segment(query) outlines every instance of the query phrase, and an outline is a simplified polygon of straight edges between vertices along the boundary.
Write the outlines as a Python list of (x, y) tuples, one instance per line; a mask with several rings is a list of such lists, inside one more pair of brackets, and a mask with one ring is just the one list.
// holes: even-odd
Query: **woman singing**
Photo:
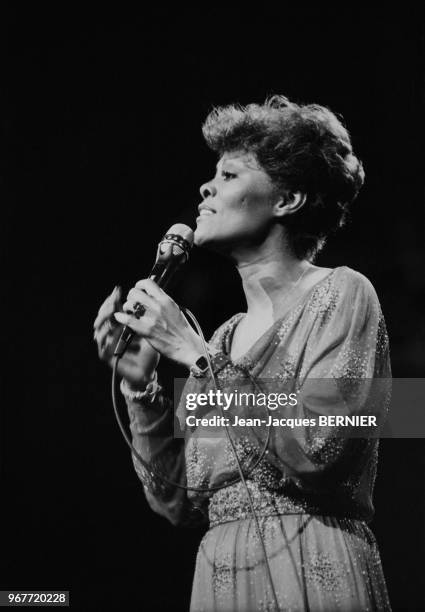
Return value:
[[(228, 438), (187, 435), (185, 441), (174, 437), (172, 404), (163, 396), (155, 374), (161, 354), (188, 368), (187, 390), (213, 390), (211, 374), (199, 366), (203, 343), (171, 298), (151, 280), (139, 280), (123, 305), (117, 288), (101, 307), (94, 326), (100, 358), (110, 363), (123, 324), (137, 332), (132, 347), (119, 362), (121, 390), (127, 401), (134, 446), (148, 466), (190, 489), (179, 488), (161, 480), (133, 458), (151, 508), (177, 525), (209, 523), (209, 528), (199, 547), (190, 606), (193, 612), (275, 610), (344, 611), (391, 610), (376, 542), (366, 523), (373, 517), (372, 494), (377, 464), (378, 438), (336, 437), (331, 427), (319, 432), (308, 425), (292, 436), (275, 427), (260, 460), (264, 437), (255, 446), (256, 433), (235, 437), (235, 448), (242, 463), (262, 539)], [(292, 414), (308, 419), (333, 412), (337, 394), (349, 396), (352, 410), (367, 412), (371, 405), (385, 411), (388, 394), (368, 392), (369, 386), (354, 386), (360, 381), (391, 378), (388, 339), (379, 302), (371, 283), (361, 274), (345, 266), (329, 269), (312, 264), (328, 235), (342, 225), (350, 203), (355, 199), (364, 179), (363, 167), (353, 152), (348, 132), (330, 110), (318, 105), (299, 105), (276, 95), (262, 105), (232, 106), (212, 110), (202, 129), (207, 143), (219, 156), (214, 178), (202, 185), (194, 244), (225, 253), (240, 272), (248, 311), (234, 316), (217, 329), (208, 345), (215, 377), (222, 388), (237, 377), (251, 381), (271, 380), (301, 390), (302, 398)], [(147, 309), (140, 320), (131, 315), (137, 302)], [(337, 382), (317, 390), (311, 383), (316, 380)], [(181, 405), (177, 414), (183, 423), (186, 409)]]

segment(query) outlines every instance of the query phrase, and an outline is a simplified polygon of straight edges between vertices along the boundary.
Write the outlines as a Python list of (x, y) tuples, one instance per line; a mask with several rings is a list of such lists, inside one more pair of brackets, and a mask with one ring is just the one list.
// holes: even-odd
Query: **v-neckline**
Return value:
[(246, 313), (238, 313), (233, 316), (230, 322), (230, 327), (223, 340), (222, 345), (224, 351), (232, 364), (237, 365), (248, 361), (250, 355), (258, 344), (269, 334), (274, 330), (275, 326), (280, 325), (286, 317), (290, 315), (299, 304), (308, 299), (316, 288), (332, 276), (337, 270), (341, 269), (341, 266), (333, 269), (325, 276), (311, 287), (302, 295), (294, 303), (289, 309), (261, 334), (257, 340), (255, 340), (248, 350), (240, 356), (234, 359), (231, 356), (231, 350), (233, 338), (236, 329), (239, 324), (246, 315)]

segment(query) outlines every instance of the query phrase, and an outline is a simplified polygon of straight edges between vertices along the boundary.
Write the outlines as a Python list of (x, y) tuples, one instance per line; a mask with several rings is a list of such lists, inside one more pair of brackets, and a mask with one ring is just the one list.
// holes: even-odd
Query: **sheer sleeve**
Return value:
[(130, 421), (130, 427), (133, 445), (148, 467), (143, 466), (133, 452), (132, 457), (136, 472), (143, 485), (146, 498), (152, 510), (166, 518), (174, 525), (195, 527), (205, 522), (207, 518), (204, 509), (200, 506), (196, 506), (188, 499), (186, 490), (180, 488), (164, 482), (158, 475), (163, 475), (168, 480), (185, 486), (187, 481), (184, 440), (173, 437), (173, 411), (172, 402), (160, 392), (151, 404), (147, 401), (126, 399)]
[(275, 430), (269, 460), (287, 476), (296, 478), (304, 486), (324, 486), (326, 482), (330, 487), (356, 473), (358, 483), (370, 463), (377, 444), (376, 432), (354, 426), (318, 425), (320, 416), (342, 416), (346, 417), (376, 415), (381, 423), (388, 407), (391, 389), (391, 373), (388, 340), (383, 316), (375, 290), (369, 281), (360, 274), (351, 270), (351, 274), (339, 279), (339, 283), (313, 303), (308, 314), (311, 324), (303, 352), (297, 383), (297, 404), (290, 416), (306, 419), (315, 425), (297, 428), (282, 436)]

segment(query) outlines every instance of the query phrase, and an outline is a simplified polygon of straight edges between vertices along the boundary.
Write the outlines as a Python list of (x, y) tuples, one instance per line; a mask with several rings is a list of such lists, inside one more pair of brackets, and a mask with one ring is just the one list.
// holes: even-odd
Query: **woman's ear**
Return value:
[(283, 194), (279, 197), (277, 201), (274, 205), (274, 212), (277, 217), (283, 217), (287, 215), (292, 214), (302, 208), (306, 202), (307, 196), (304, 192), (292, 192), (288, 191)]

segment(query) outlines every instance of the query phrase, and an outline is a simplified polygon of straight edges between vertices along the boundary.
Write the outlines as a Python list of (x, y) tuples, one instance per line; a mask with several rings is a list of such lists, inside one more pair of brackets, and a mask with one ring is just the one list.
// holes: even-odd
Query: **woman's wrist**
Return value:
[(138, 381), (137, 382), (126, 379), (124, 375), (123, 380), (125, 380), (125, 384), (128, 389), (133, 392), (141, 392), (145, 391), (147, 386), (152, 382), (157, 381), (157, 372), (155, 369), (149, 376), (145, 376)]
[(155, 370), (152, 379), (145, 385), (138, 385), (135, 387), (124, 378), (121, 380), (120, 389), (123, 396), (130, 401), (148, 401), (150, 404), (154, 401), (157, 395), (161, 391), (161, 387), (157, 381), (157, 374)]
[[(205, 350), (204, 345), (200, 338), (198, 344), (187, 349), (182, 356), (181, 362), (189, 371), (196, 362), (200, 357), (205, 357)], [(208, 344), (206, 344), (208, 353), (212, 357), (217, 351)]]

